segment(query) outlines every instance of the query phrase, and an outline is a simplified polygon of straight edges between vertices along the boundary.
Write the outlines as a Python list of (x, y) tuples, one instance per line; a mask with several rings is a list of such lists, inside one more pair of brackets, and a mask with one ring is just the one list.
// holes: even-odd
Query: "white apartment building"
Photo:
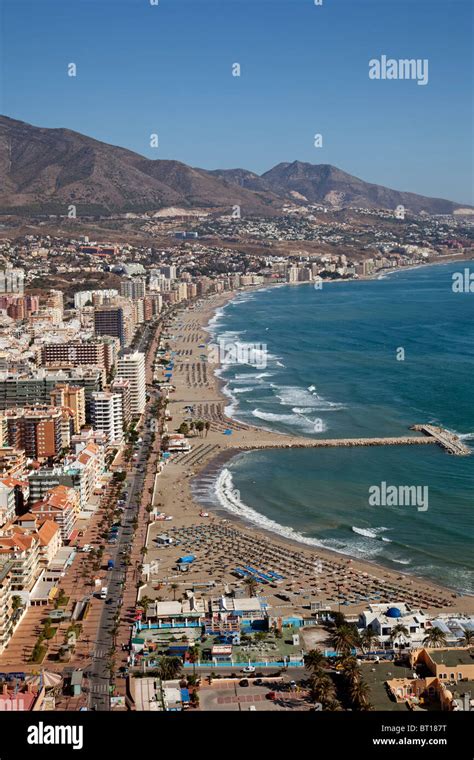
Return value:
[(0, 481), (0, 527), (14, 518), (15, 514), (15, 492), (14, 487)]
[(146, 403), (146, 384), (145, 361), (145, 354), (136, 351), (132, 353), (125, 354), (118, 359), (117, 366), (116, 377), (124, 378), (130, 381), (130, 404), (132, 416), (139, 416), (143, 413)]
[(97, 392), (92, 394), (91, 403), (91, 416), (94, 429), (105, 433), (109, 443), (119, 443), (123, 437), (123, 425), (122, 398), (119, 393), (112, 393), (108, 391)]

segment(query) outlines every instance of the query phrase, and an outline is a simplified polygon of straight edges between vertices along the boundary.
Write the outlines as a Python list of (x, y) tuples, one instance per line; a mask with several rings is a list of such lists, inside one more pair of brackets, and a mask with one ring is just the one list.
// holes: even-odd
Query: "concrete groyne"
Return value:
[(261, 450), (270, 448), (279, 449), (310, 448), (327, 448), (410, 445), (429, 445), (434, 444), (438, 445), (451, 454), (464, 456), (470, 454), (471, 450), (461, 442), (458, 436), (443, 429), (428, 425), (414, 425), (411, 429), (424, 433), (424, 436), (411, 436), (387, 437), (324, 439), (317, 439), (270, 434), (253, 442), (228, 443), (235, 449), (248, 450)]

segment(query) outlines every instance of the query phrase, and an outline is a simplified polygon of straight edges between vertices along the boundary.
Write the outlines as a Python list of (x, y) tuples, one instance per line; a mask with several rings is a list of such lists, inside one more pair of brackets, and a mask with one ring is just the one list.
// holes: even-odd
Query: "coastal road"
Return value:
[[(109, 694), (110, 674), (108, 667), (109, 653), (114, 649), (114, 640), (112, 632), (116, 612), (120, 614), (122, 591), (126, 567), (122, 562), (124, 555), (131, 547), (133, 540), (133, 529), (132, 524), (138, 511), (135, 505), (136, 498), (142, 494), (145, 472), (136, 472), (128, 475), (127, 482), (128, 494), (118, 535), (117, 544), (110, 548), (108, 555), (115, 563), (114, 569), (108, 572), (106, 581), (108, 589), (107, 597), (103, 604), (103, 608), (98, 628), (89, 679), (89, 705), (91, 709), (106, 711), (110, 709), (110, 698)], [(138, 461), (145, 455), (148, 444), (144, 440), (138, 450)]]
[[(154, 460), (151, 456), (147, 463), (147, 455), (151, 450), (151, 434), (146, 425), (150, 408), (156, 399), (156, 391), (151, 391), (142, 419), (144, 422), (141, 442), (138, 446), (136, 464), (132, 465), (132, 471), (127, 473), (126, 489), (127, 493), (116, 545), (112, 546), (109, 555), (116, 565), (107, 575), (108, 594), (104, 602), (89, 674), (89, 708), (100, 711), (110, 711), (110, 673), (108, 665), (109, 657), (115, 646), (113, 631), (116, 615), (127, 613), (126, 606), (121, 607), (127, 568), (122, 562), (129, 551), (131, 557), (134, 538), (133, 521), (140, 516), (140, 504), (148, 468)], [(152, 332), (158, 339), (161, 328), (161, 319), (156, 323), (147, 324), (141, 334), (135, 346), (136, 350), (143, 351), (150, 340), (149, 347), (153, 348)], [(147, 357), (147, 371), (150, 370), (154, 357), (149, 349)], [(133, 578), (133, 572), (130, 566), (129, 571)]]

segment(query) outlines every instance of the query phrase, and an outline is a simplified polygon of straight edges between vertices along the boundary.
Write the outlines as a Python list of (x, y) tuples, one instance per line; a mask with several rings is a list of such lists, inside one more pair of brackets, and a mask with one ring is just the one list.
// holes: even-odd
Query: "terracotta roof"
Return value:
[(37, 532), (41, 545), (46, 545), (50, 543), (55, 536), (60, 530), (59, 525), (55, 522), (51, 520), (45, 520), (41, 525)]
[(28, 482), (19, 480), (10, 476), (3, 477), (5, 478), (0, 479), (0, 483), (3, 483), (5, 486), (13, 488), (13, 487), (18, 486), (22, 488), (28, 487)]
[(37, 520), (37, 516), (31, 512), (28, 512), (20, 516), (15, 519), (15, 522), (20, 525), (22, 522), (27, 521), (35, 521)]

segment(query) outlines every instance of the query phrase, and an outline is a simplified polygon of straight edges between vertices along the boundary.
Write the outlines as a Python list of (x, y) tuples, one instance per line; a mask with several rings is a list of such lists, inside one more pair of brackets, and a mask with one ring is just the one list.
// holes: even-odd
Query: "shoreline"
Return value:
[[(174, 526), (184, 526), (187, 531), (197, 523), (202, 526), (202, 511), (209, 509), (209, 519), (213, 525), (233, 525), (244, 534), (255, 536), (270, 542), (296, 551), (299, 556), (308, 558), (315, 554), (344, 572), (349, 568), (357, 574), (377, 579), (381, 584), (391, 582), (400, 587), (399, 601), (404, 600), (409, 592), (419, 591), (421, 607), (424, 594), (444, 600), (443, 609), (474, 610), (474, 598), (425, 577), (414, 575), (406, 570), (394, 570), (388, 566), (368, 559), (357, 559), (348, 554), (318, 546), (312, 546), (298, 540), (267, 529), (214, 503), (203, 506), (203, 502), (196, 493), (196, 485), (211, 476), (216, 480), (226, 464), (237, 455), (244, 453), (243, 441), (239, 440), (239, 448), (233, 448), (231, 440), (225, 442), (229, 446), (222, 446), (223, 427), (233, 427), (233, 439), (238, 436), (243, 439), (268, 434), (264, 429), (249, 425), (222, 412), (223, 407), (227, 410), (229, 398), (224, 394), (225, 380), (213, 371), (212, 378), (206, 376), (205, 388), (196, 388), (189, 382), (188, 355), (181, 360), (179, 337), (173, 346), (177, 367), (172, 379), (177, 391), (168, 399), (173, 419), (172, 430), (176, 429), (185, 416), (179, 406), (192, 404), (198, 406), (195, 418), (203, 418), (202, 411), (212, 405), (211, 419), (217, 404), (221, 411), (220, 422), (211, 421), (211, 429), (206, 437), (190, 437), (193, 449), (188, 455), (178, 455), (167, 464), (160, 476), (160, 498), (173, 502)], [(221, 294), (202, 301), (194, 310), (180, 314), (176, 318), (175, 334), (180, 331), (179, 325), (187, 332), (193, 333), (184, 339), (185, 351), (199, 353), (199, 344), (212, 342), (213, 325), (209, 325), (216, 313), (243, 292), (255, 292), (290, 283), (275, 283), (265, 287)], [(181, 508), (177, 511), (175, 497), (179, 487)], [(348, 610), (352, 611), (357, 608), (357, 604), (348, 604)], [(162, 503), (159, 510), (168, 511)]]

